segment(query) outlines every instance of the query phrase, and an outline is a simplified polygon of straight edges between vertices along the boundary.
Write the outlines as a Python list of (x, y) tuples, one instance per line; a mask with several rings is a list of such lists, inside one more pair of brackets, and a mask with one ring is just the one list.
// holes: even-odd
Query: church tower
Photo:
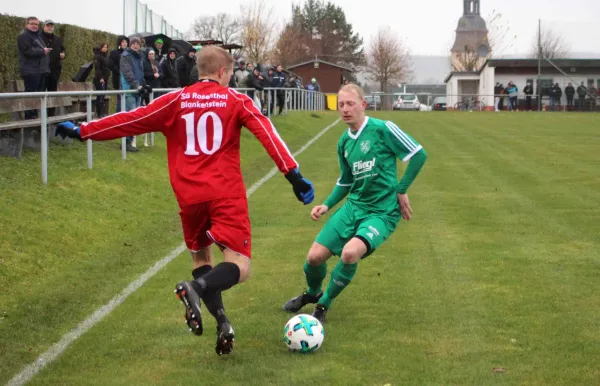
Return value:
[(491, 55), (488, 37), (488, 30), (485, 21), (480, 14), (480, 0), (463, 0), (463, 15), (459, 20), (454, 44), (451, 50), (452, 62), (452, 71), (475, 71), (479, 70), (485, 61)]

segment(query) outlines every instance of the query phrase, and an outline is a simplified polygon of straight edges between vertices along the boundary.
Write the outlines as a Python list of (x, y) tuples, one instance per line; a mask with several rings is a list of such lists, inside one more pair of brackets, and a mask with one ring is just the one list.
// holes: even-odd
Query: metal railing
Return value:
[[(535, 94), (529, 99), (521, 91), (512, 101), (510, 96), (506, 94), (495, 95), (491, 94), (443, 94), (421, 93), (401, 93), (403, 95), (415, 95), (418, 101), (418, 108), (414, 102), (414, 98), (400, 101), (399, 99), (400, 93), (373, 93), (367, 94), (367, 110), (380, 110), (384, 111), (399, 110), (432, 111), (436, 109), (436, 100), (444, 97), (445, 110), (466, 111), (538, 111), (538, 100)], [(541, 101), (541, 107), (539, 111), (546, 112), (554, 111), (591, 112), (600, 112), (600, 98), (588, 95), (583, 100), (576, 97), (569, 99), (563, 94), (561, 98), (553, 100), (549, 95), (543, 95)]]
[[(0, 93), (0, 99), (11, 99), (40, 98), (40, 108), (41, 122), (40, 126), (41, 168), (41, 177), (44, 184), (48, 184), (48, 150), (49, 146), (48, 129), (48, 116), (47, 109), (49, 97), (86, 97), (86, 121), (92, 121), (92, 98), (102, 95), (120, 95), (121, 111), (126, 111), (127, 104), (126, 95), (131, 94), (138, 95), (137, 90), (119, 90), (89, 91), (68, 91), (46, 92), (22, 92)], [(284, 97), (284, 109), (286, 113), (291, 110), (301, 111), (326, 109), (326, 97), (323, 93), (300, 89), (282, 88), (266, 88), (262, 91), (246, 88), (236, 88), (235, 90), (248, 94), (254, 93), (255, 99), (260, 96), (267, 102), (266, 109), (267, 116), (271, 116), (278, 106), (277, 92), (282, 92)], [(92, 140), (87, 140), (87, 163), (88, 169), (93, 169), (93, 147)], [(181, 88), (161, 88), (153, 90), (149, 97), (150, 103), (154, 98), (155, 93), (165, 93), (178, 90)], [(126, 137), (122, 137), (121, 142), (121, 156), (124, 161), (127, 157)], [(150, 144), (154, 147), (154, 131), (150, 135)]]

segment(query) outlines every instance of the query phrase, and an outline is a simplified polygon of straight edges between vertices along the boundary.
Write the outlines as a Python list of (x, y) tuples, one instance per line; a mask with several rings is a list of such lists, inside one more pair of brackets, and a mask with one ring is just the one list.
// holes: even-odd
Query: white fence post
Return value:
[(43, 184), (48, 184), (48, 138), (47, 111), (47, 95), (41, 98), (41, 164), (42, 180)]
[[(122, 140), (121, 148), (122, 152), (122, 158), (124, 161), (127, 157), (126, 152), (126, 137), (123, 137)], [(125, 93), (124, 92), (121, 96), (121, 111), (124, 112), (126, 111), (126, 98), (127, 94)]]
[[(88, 139), (87, 142), (87, 153), (88, 169), (92, 169), (93, 163), (93, 161), (92, 140)], [(87, 112), (87, 122), (93, 121), (92, 120), (92, 96), (91, 94), (87, 96), (86, 104)]]

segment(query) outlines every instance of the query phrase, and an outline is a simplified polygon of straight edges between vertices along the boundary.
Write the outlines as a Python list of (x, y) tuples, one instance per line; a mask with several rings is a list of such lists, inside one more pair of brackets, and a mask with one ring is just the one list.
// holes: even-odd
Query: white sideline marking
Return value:
[[(23, 385), (30, 380), (46, 366), (57, 359), (71, 344), (115, 309), (144, 284), (164, 267), (187, 249), (185, 243), (183, 243), (149, 269), (106, 304), (98, 309), (91, 315), (64, 336), (55, 344), (33, 362), (25, 367), (22, 371), (11, 379), (8, 383), (9, 386)], [(302, 153), (311, 145), (339, 122), (342, 119), (338, 118), (335, 122), (325, 128), (292, 155), (295, 157)], [(270, 172), (250, 187), (247, 191), (247, 198), (277, 173), (277, 168), (273, 168)]]

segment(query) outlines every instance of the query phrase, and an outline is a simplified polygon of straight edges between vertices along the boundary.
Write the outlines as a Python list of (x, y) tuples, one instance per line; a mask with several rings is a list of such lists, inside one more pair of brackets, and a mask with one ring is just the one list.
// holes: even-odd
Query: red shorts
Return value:
[(193, 252), (209, 246), (214, 242), (222, 249), (228, 249), (251, 259), (251, 229), (246, 196), (238, 198), (228, 198), (200, 203), (181, 208), (180, 213), (185, 241), (188, 249)]

